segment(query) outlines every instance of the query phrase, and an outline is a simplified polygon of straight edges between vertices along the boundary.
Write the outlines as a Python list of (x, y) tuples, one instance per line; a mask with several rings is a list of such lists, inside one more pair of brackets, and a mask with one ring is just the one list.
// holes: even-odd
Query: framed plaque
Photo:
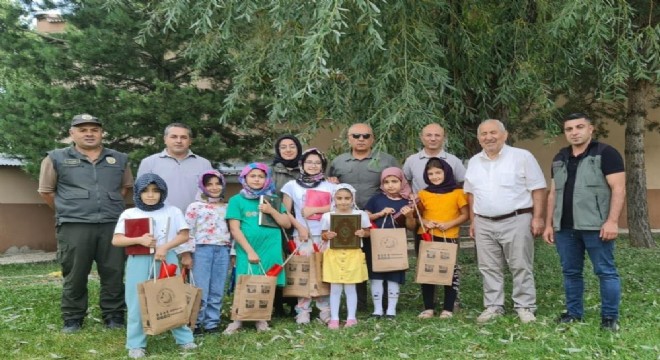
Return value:
[(354, 233), (361, 228), (361, 215), (359, 214), (344, 215), (336, 214), (330, 214), (330, 231), (336, 232), (337, 236), (330, 240), (330, 248), (335, 249), (360, 249), (360, 238)]

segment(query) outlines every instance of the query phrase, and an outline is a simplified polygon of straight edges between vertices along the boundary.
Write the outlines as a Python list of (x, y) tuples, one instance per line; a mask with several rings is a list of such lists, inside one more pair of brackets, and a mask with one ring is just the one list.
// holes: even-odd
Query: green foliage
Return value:
[(191, 27), (194, 33), (186, 50), (187, 55), (197, 60), (197, 66), (202, 69), (218, 58), (225, 57), (232, 68), (230, 88), (224, 103), (223, 120), (253, 96), (270, 95), (268, 117), (272, 123), (284, 123), (292, 127), (304, 127), (300, 134), (309, 139), (319, 127), (342, 128), (351, 123), (362, 121), (372, 124), (381, 141), (376, 145), (394, 154), (406, 154), (418, 146), (417, 135), (422, 126), (434, 121), (442, 123), (448, 130), (450, 150), (462, 156), (472, 155), (478, 148), (475, 137), (476, 127), (485, 117), (503, 118), (513, 134), (528, 137), (536, 129), (543, 128), (554, 111), (554, 94), (546, 83), (545, 53), (541, 52), (548, 36), (543, 26), (552, 13), (551, 3), (521, 0), (511, 1), (428, 1), (406, 2), (324, 0), (311, 2), (289, 1), (196, 1), (172, 0), (151, 3), (147, 10), (150, 18), (142, 35), (149, 36), (161, 31), (170, 33)]
[[(555, 248), (537, 241), (535, 271), (538, 299), (537, 323), (522, 325), (511, 310), (512, 305), (507, 294), (507, 315), (481, 327), (475, 320), (482, 309), (482, 288), (474, 249), (462, 249), (459, 261), (462, 267), (461, 290), (461, 310), (450, 320), (431, 319), (421, 320), (416, 317), (423, 308), (419, 285), (414, 282), (413, 271), (408, 271), (408, 280), (402, 287), (396, 321), (372, 320), (367, 313), (358, 313), (359, 324), (355, 328), (330, 331), (316, 321), (307, 326), (297, 326), (293, 318), (275, 318), (271, 323), (272, 331), (258, 334), (251, 325), (233, 336), (213, 335), (196, 338), (199, 348), (190, 354), (190, 358), (209, 359), (325, 359), (329, 358), (368, 359), (620, 359), (657, 359), (660, 354), (657, 331), (660, 311), (658, 303), (660, 276), (659, 249), (632, 249), (624, 238), (617, 243), (617, 266), (623, 281), (623, 294), (621, 306), (621, 331), (617, 333), (602, 332), (599, 328), (600, 298), (597, 281), (587, 260), (585, 271), (585, 322), (568, 326), (555, 324), (554, 320), (564, 308), (561, 270)], [(61, 280), (48, 274), (59, 269), (55, 263), (42, 264), (6, 265), (0, 267), (0, 341), (5, 359), (97, 359), (122, 358), (126, 354), (124, 332), (104, 330), (97, 302), (99, 281), (95, 273), (90, 276), (90, 313), (80, 334), (62, 335), (58, 300), (61, 290)], [(151, 358), (178, 359), (183, 357), (169, 332), (161, 335), (149, 337), (147, 350)], [(231, 298), (224, 298), (222, 326), (226, 325)], [(341, 317), (345, 318), (345, 309), (341, 309)]]
[[(573, 111), (589, 109), (598, 116), (609, 117), (622, 124), (626, 122), (627, 103), (636, 88), (649, 89), (657, 89), (660, 85), (660, 7), (655, 0), (637, 0), (633, 1), (566, 1), (562, 3), (553, 22), (549, 23), (549, 32), (555, 40), (552, 51), (560, 55), (560, 59), (566, 59), (565, 65), (557, 63), (556, 76), (563, 79), (557, 88), (569, 97), (566, 111)], [(660, 100), (660, 93), (651, 91), (648, 101), (649, 107), (657, 107)], [(652, 129), (657, 128), (659, 124), (647, 120), (647, 128)]]
[(4, 93), (0, 94), (0, 130), (3, 140), (0, 144), (0, 152), (23, 156), (28, 162), (28, 170), (37, 173), (39, 161), (47, 150), (64, 145), (60, 142), (67, 137), (70, 120), (74, 114), (88, 112), (99, 117), (104, 124), (106, 146), (130, 153), (134, 167), (145, 156), (163, 149), (162, 136), (166, 124), (183, 121), (192, 127), (195, 137), (193, 150), (213, 161), (250, 157), (259, 152), (262, 137), (274, 137), (274, 130), (265, 123), (251, 120), (260, 118), (265, 106), (260, 99), (246, 101), (220, 123), (220, 107), (226, 96), (224, 82), (229, 71), (223, 59), (218, 57), (203, 69), (193, 69), (191, 61), (181, 55), (192, 33), (184, 30), (152, 37), (145, 36), (140, 43), (135, 40), (145, 19), (141, 10), (148, 2), (135, 1), (110, 8), (103, 6), (105, 1), (73, 1), (64, 5), (67, 32), (60, 34), (39, 34), (31, 30), (20, 19), (28, 13), (24, 7), (8, 7), (1, 14), (4, 31), (0, 32), (0, 48), (5, 49), (8, 56), (0, 56), (0, 68), (5, 76), (0, 78)]

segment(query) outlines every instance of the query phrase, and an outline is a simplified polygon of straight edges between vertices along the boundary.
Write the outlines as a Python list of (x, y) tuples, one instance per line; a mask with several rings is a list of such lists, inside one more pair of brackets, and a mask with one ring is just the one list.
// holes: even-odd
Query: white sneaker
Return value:
[(495, 318), (499, 317), (503, 315), (504, 311), (501, 307), (496, 306), (492, 306), (487, 308), (477, 317), (477, 322), (480, 323), (486, 323)]
[(146, 357), (146, 352), (144, 348), (132, 348), (134, 349), (129, 349), (128, 353), (128, 357), (132, 359), (142, 358)]
[(526, 323), (535, 322), (536, 318), (533, 312), (528, 308), (520, 308), (516, 310), (520, 319), (521, 323)]
[(185, 351), (186, 350), (192, 350), (197, 348), (198, 346), (193, 342), (189, 342), (191, 343), (188, 343), (180, 345), (180, 348)]

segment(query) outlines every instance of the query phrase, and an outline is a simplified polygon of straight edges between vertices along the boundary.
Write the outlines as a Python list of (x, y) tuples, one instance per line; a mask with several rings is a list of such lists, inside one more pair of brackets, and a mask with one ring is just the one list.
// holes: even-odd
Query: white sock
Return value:
[(383, 280), (371, 280), (371, 290), (374, 309), (373, 315), (383, 315), (383, 307), (382, 303), (383, 295)]
[(387, 315), (396, 315), (396, 306), (398, 301), (400, 288), (400, 284), (392, 281), (388, 281), (388, 302)]
[(339, 312), (341, 297), (342, 292), (344, 284), (331, 283), (330, 298), (330, 302), (331, 320), (339, 321)]
[(347, 307), (348, 316), (347, 317), (348, 320), (356, 320), (357, 301), (357, 297), (356, 284), (344, 284), (344, 290), (346, 295)]

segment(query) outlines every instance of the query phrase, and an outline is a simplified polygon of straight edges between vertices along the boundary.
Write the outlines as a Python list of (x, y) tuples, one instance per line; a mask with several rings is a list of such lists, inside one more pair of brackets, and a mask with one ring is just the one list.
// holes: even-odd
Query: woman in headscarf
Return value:
[[(300, 172), (297, 179), (289, 181), (282, 189), (284, 205), (289, 212), (291, 221), (294, 227), (293, 235), (300, 255), (311, 255), (315, 247), (318, 248), (322, 245), (320, 220), (323, 213), (330, 211), (331, 195), (336, 186), (325, 179), (325, 172), (327, 165), (327, 161), (323, 153), (315, 148), (311, 148), (302, 153), (300, 160)], [(299, 298), (296, 308), (296, 323), (301, 324), (310, 323), (311, 305), (312, 298)], [(330, 311), (327, 297), (319, 297), (314, 299), (317, 307), (320, 311), (319, 317), (325, 324), (330, 318)]]
[(299, 140), (294, 135), (284, 135), (277, 139), (274, 146), (275, 154), (272, 164), (272, 168), (273, 180), (277, 194), (281, 196), (281, 189), (286, 183), (297, 178), (299, 174), (299, 165), (302, 154), (302, 146)]

